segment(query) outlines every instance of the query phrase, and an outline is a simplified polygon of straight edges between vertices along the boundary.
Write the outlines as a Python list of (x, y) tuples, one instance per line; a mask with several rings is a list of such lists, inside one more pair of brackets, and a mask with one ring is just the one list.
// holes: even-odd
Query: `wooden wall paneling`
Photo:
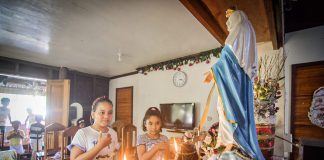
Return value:
[(83, 107), (87, 107), (91, 106), (91, 101), (93, 98), (93, 81), (92, 77), (87, 76), (80, 74), (76, 74), (76, 79), (75, 83), (76, 89), (75, 87), (76, 93), (75, 91), (76, 100), (86, 106)]
[(91, 112), (91, 107), (93, 99), (93, 78), (87, 75), (86, 75), (79, 73), (75, 73), (75, 82), (74, 87), (75, 85), (74, 91), (75, 101), (81, 104), (83, 108), (83, 116), (89, 123), (89, 119)]
[(22, 76), (31, 77), (35, 77), (44, 79), (48, 79), (49, 73), (51, 71), (46, 68), (44, 68), (36, 66), (25, 64), (19, 64), (19, 69), (18, 74)]
[(85, 119), (87, 123), (89, 123), (89, 119), (91, 112), (91, 106), (94, 99), (100, 96), (106, 95), (108, 96), (109, 83), (109, 79), (105, 77), (98, 76), (79, 72), (70, 70), (67, 75), (68, 78), (71, 79), (71, 103), (73, 102), (77, 102), (81, 104), (83, 108), (83, 116)]
[(110, 96), (108, 95), (109, 91), (109, 83), (108, 79), (99, 78), (95, 78), (94, 85), (94, 98), (95, 98), (106, 95), (106, 96)]
[(0, 72), (3, 73), (10, 74), (14, 74), (16, 70), (16, 63), (14, 62), (3, 59), (0, 59)]
[(56, 79), (58, 78), (58, 74), (59, 68), (42, 64), (35, 63), (21, 60), (13, 59), (5, 57), (0, 57), (0, 73), (15, 75), (18, 75), (28, 77), (44, 79)]

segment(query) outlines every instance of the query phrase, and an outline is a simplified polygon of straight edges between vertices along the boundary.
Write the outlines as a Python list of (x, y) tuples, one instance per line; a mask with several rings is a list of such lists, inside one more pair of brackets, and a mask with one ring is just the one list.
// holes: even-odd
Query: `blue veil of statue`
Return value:
[(222, 102), (225, 118), (229, 126), (231, 126), (233, 133), (233, 137), (236, 143), (254, 159), (263, 160), (264, 158), (261, 152), (259, 147), (257, 138), (254, 118), (253, 89), (252, 82), (249, 76), (245, 73), (243, 68), (240, 65), (230, 46), (225, 45), (221, 53), (220, 59), (213, 65), (212, 70), (214, 77), (215, 82)]

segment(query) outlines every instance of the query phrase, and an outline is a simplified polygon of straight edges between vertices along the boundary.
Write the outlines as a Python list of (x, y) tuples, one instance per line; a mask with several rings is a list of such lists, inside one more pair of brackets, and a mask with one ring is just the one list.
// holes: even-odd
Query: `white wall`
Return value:
[[(324, 61), (324, 26), (316, 27), (304, 30), (294, 32), (286, 34), (285, 38), (284, 51), (287, 57), (285, 68), (285, 85), (286, 93), (285, 91), (286, 96), (285, 111), (285, 121), (284, 119), (285, 128), (284, 130), (286, 134), (290, 135), (290, 127), (291, 123), (290, 119), (291, 113), (291, 100), (290, 102), (291, 94), (291, 70), (292, 64), (307, 63), (307, 62)], [(285, 148), (291, 148), (289, 147), (286, 144)]]
[[(159, 107), (159, 104), (166, 103), (195, 102), (198, 109), (196, 124), (200, 120), (208, 94), (213, 84), (203, 84), (204, 75), (217, 60), (216, 58), (213, 58), (209, 64), (204, 63), (196, 64), (190, 67), (186, 66), (182, 67), (182, 71), (186, 72), (188, 77), (188, 81), (186, 85), (180, 88), (173, 86), (172, 77), (176, 71), (172, 70), (164, 71), (157, 71), (149, 72), (147, 75), (139, 74), (129, 76), (111, 80), (109, 86), (109, 96), (115, 106), (116, 93), (116, 88), (132, 86), (134, 87), (133, 108), (133, 120), (135, 125), (141, 128), (142, 122), (146, 109), (153, 106)], [(212, 119), (205, 124), (205, 128), (208, 129), (211, 124), (218, 121), (218, 116), (216, 111), (217, 97), (217, 92), (214, 92), (210, 110), (209, 115)], [(278, 51), (273, 51), (271, 42), (258, 44), (259, 55), (278, 53)], [(281, 109), (277, 121), (281, 123), (282, 126), (284, 109)], [(282, 127), (281, 127), (276, 130), (282, 135), (283, 134)], [(165, 135), (171, 136), (174, 134), (163, 131)], [(141, 129), (139, 129), (139, 134), (143, 133)], [(282, 103), (280, 108), (283, 108), (283, 101)], [(278, 142), (278, 146), (280, 146)]]
[[(207, 97), (212, 86), (212, 84), (203, 84), (204, 77), (204, 73), (208, 71), (212, 65), (216, 62), (216, 58), (213, 58), (209, 64), (204, 63), (196, 64), (190, 67), (188, 66), (183, 66), (181, 70), (187, 73), (188, 80), (184, 87), (175, 87), (172, 81), (173, 75), (176, 71), (172, 70), (162, 71), (154, 71), (150, 72), (146, 75), (140, 74), (129, 76), (111, 80), (109, 86), (109, 97), (113, 102), (115, 107), (115, 102), (116, 88), (118, 88), (130, 86), (134, 86), (133, 103), (133, 120), (134, 124), (138, 127), (138, 134), (143, 134), (141, 127), (143, 118), (146, 110), (150, 107), (155, 106), (159, 108), (159, 104), (164, 103), (172, 103), (191, 102), (195, 102), (197, 110), (196, 123), (199, 121), (202, 114)], [(218, 121), (218, 118), (216, 110), (216, 98), (217, 93), (215, 91), (211, 104), (210, 113), (211, 121), (207, 121), (205, 125), (206, 129), (214, 122)], [(163, 134), (170, 136), (172, 136), (175, 134), (169, 132), (163, 131)]]

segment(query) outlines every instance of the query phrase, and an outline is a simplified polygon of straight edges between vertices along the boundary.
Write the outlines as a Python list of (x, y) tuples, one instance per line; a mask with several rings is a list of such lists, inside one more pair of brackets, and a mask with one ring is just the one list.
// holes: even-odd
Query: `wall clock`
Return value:
[(181, 71), (177, 71), (173, 76), (173, 82), (174, 86), (178, 87), (182, 87), (186, 84), (187, 80), (187, 76), (185, 72)]

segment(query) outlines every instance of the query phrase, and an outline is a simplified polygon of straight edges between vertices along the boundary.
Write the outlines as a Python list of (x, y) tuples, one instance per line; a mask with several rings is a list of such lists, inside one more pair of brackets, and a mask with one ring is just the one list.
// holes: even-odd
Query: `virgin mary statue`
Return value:
[(250, 22), (244, 12), (239, 10), (227, 10), (226, 14), (228, 18), (226, 24), (229, 30), (229, 34), (225, 42), (225, 45), (221, 52), (221, 55), (219, 59), (212, 67), (210, 73), (206, 76), (205, 83), (214, 79), (219, 94), (218, 98), (217, 109), (219, 117), (219, 130), (217, 145), (222, 145), (227, 146), (225, 150), (230, 151), (234, 145), (246, 152), (251, 158), (260, 160), (264, 159), (259, 147), (256, 132), (254, 116), (253, 91), (253, 80), (257, 70), (257, 54), (255, 34), (254, 30)]

